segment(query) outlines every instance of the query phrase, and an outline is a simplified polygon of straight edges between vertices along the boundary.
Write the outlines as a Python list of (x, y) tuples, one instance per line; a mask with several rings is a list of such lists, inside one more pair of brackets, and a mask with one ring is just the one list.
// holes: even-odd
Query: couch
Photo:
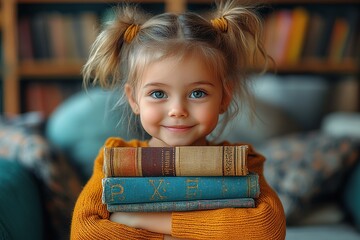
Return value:
[[(321, 79), (302, 79), (300, 85), (293, 76), (284, 82), (271, 75), (261, 79), (255, 79), (261, 84), (254, 90), (257, 109), (257, 117), (253, 123), (243, 117), (233, 119), (217, 140), (244, 141), (252, 143), (258, 151), (266, 156), (265, 175), (269, 183), (278, 193), (283, 204), (287, 219), (287, 239), (340, 239), (345, 240), (360, 239), (360, 165), (359, 161), (360, 125), (360, 116), (358, 112), (323, 112), (324, 107), (327, 102), (328, 85)], [(81, 189), (91, 174), (93, 160), (102, 144), (108, 136), (120, 136), (126, 139), (148, 137), (139, 131), (129, 131), (126, 123), (120, 122), (122, 109), (113, 108), (117, 92), (107, 92), (95, 88), (75, 95), (63, 103), (50, 117), (46, 122), (36, 113), (23, 115), (16, 118), (0, 118), (0, 218), (0, 239), (68, 239), (72, 208)], [(303, 99), (301, 91), (307, 92), (307, 100)], [(249, 111), (243, 107), (242, 112)]]

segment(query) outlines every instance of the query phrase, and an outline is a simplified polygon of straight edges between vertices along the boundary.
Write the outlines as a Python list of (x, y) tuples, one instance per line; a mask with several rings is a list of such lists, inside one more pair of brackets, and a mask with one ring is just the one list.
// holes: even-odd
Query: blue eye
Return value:
[(160, 99), (165, 98), (167, 97), (165, 93), (162, 91), (154, 91), (149, 95), (152, 97), (156, 99)]
[(207, 94), (207, 93), (201, 90), (196, 90), (192, 92), (191, 91), (190, 98), (202, 98), (206, 96)]

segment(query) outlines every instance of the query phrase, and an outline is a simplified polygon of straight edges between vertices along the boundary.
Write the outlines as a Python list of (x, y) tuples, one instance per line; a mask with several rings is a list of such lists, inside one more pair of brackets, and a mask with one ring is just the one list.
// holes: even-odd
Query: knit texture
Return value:
[[(180, 238), (195, 239), (219, 239), (223, 240), (230, 239), (270, 239), (274, 240), (279, 239), (285, 239), (286, 223), (283, 209), (280, 200), (264, 179), (263, 173), (264, 157), (258, 154), (250, 147), (249, 152), (248, 163), (249, 171), (256, 172), (259, 174), (260, 188), (261, 192), (259, 197), (256, 201), (256, 208), (229, 208), (214, 210), (182, 212), (172, 212), (172, 236)], [(109, 221), (110, 214), (101, 200), (102, 190), (101, 180), (104, 176), (103, 171), (103, 150), (100, 150), (94, 164), (94, 171), (92, 176), (81, 193), (74, 208), (71, 230), (71, 239), (126, 239), (130, 240), (149, 239), (163, 239), (163, 235), (140, 229), (131, 228), (124, 225)], [(122, 147), (126, 146), (137, 147), (147, 147), (149, 142), (134, 140), (126, 142), (119, 138), (110, 138), (106, 141), (105, 146), (110, 147)], [(225, 142), (219, 145), (231, 145)]]

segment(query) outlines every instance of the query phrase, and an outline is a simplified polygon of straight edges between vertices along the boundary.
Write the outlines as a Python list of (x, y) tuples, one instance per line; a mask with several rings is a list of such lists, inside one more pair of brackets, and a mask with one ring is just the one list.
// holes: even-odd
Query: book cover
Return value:
[(315, 51), (315, 55), (318, 59), (323, 60), (327, 60), (328, 56), (329, 40), (330, 42), (331, 35), (335, 21), (337, 15), (336, 10), (337, 9), (324, 9), (322, 15), (324, 19), (324, 25), (322, 29), (321, 35), (319, 37), (319, 41), (317, 46), (316, 47)]
[(264, 46), (269, 55), (272, 56), (274, 55), (273, 48), (275, 44), (276, 38), (277, 37), (274, 30), (276, 29), (276, 15), (275, 13), (271, 13), (266, 16), (264, 24), (264, 33), (263, 38)]
[(61, 84), (53, 83), (51, 84), (47, 84), (43, 86), (44, 90), (44, 107), (45, 105), (44, 114), (46, 118), (50, 117), (50, 116), (56, 108), (60, 105), (63, 100), (63, 98), (61, 90)]
[(237, 199), (226, 199), (204, 200), (183, 201), (167, 202), (139, 203), (127, 204), (108, 204), (106, 209), (110, 212), (165, 212), (184, 211), (207, 210), (225, 208), (255, 208), (255, 202), (253, 198), (239, 198)]
[(77, 42), (76, 37), (77, 39), (78, 34), (76, 33), (79, 29), (76, 28), (76, 16), (73, 14), (64, 14), (63, 16), (64, 26), (66, 34), (65, 35), (66, 55), (67, 61), (77, 61), (81, 59), (79, 50), (77, 46)]
[(79, 20), (80, 27), (81, 39), (80, 40), (82, 44), (81, 51), (81, 56), (84, 60), (88, 57), (91, 47), (94, 41), (95, 41), (98, 34), (99, 28), (99, 21), (98, 17), (95, 13), (91, 12), (83, 12), (78, 16)]
[(312, 13), (310, 16), (308, 28), (307, 27), (306, 34), (304, 44), (302, 52), (302, 56), (303, 60), (309, 61), (310, 60), (318, 60), (318, 58), (316, 54), (317, 48), (320, 43), (321, 36), (324, 30), (325, 20), (321, 14), (317, 13)]
[(346, 40), (348, 38), (349, 32), (349, 24), (346, 19), (340, 17), (335, 20), (329, 44), (328, 55), (329, 61), (338, 63), (341, 62), (343, 57), (345, 48)]
[(33, 38), (32, 45), (33, 43), (34, 54), (34, 58), (37, 59), (42, 59), (40, 60), (49, 59), (51, 56), (50, 49), (50, 45), (48, 28), (48, 24), (45, 13), (39, 13), (31, 18), (31, 35)]
[(193, 146), (165, 147), (147, 147), (143, 148), (139, 147), (113, 147), (104, 149), (104, 171), (105, 177), (138, 176), (229, 176), (239, 176), (248, 174), (247, 162), (248, 146), (244, 145), (241, 146), (203, 146), (199, 147)]
[(290, 30), (290, 34), (286, 49), (286, 53), (285, 62), (290, 63), (296, 63), (299, 61), (301, 52), (303, 47), (304, 40), (309, 18), (309, 14), (307, 10), (301, 7), (297, 7), (299, 8), (295, 8), (292, 12), (292, 25)]
[(55, 12), (55, 13), (48, 14), (49, 35), (51, 44), (51, 54), (53, 59), (57, 61), (64, 62), (66, 59), (66, 50), (65, 35), (68, 34), (65, 30), (63, 15), (59, 13)]
[(83, 27), (81, 21), (81, 14), (77, 14), (72, 16), (71, 26), (73, 30), (74, 36), (74, 46), (73, 50), (76, 51), (75, 58), (76, 59), (80, 60), (82, 59), (86, 59), (84, 49), (84, 44), (85, 44), (82, 33)]
[(360, 37), (359, 32), (358, 30), (360, 22), (359, 23), (360, 15), (359, 11), (355, 8), (348, 8), (346, 12), (346, 20), (349, 26), (349, 32), (346, 40), (345, 40), (343, 53), (342, 57), (342, 61), (349, 61), (347, 60), (353, 61), (357, 59), (360, 54), (359, 53), (359, 46), (360, 44), (358, 44), (360, 40), (359, 35)]
[(258, 179), (258, 175), (254, 173), (250, 173), (246, 176), (228, 177), (119, 177), (103, 178), (102, 183), (103, 188), (102, 197), (102, 203), (107, 204), (137, 203), (152, 202), (180, 201), (189, 200), (203, 200), (220, 199), (247, 198), (258, 198), (260, 190)]
[(18, 24), (19, 44), (18, 43), (19, 49), (19, 56), (21, 60), (34, 60), (33, 45), (31, 29), (31, 20), (29, 16), (24, 16), (19, 19)]
[(276, 20), (276, 26), (275, 31), (277, 35), (277, 38), (275, 44), (274, 42), (273, 51), (273, 55), (272, 55), (274, 59), (277, 63), (284, 63), (285, 61), (287, 43), (288, 43), (290, 37), (290, 33), (292, 25), (293, 19), (291, 10), (281, 10), (275, 15), (277, 15)]
[(44, 84), (43, 84), (36, 82), (32, 82), (25, 86), (25, 95), (24, 93), (25, 99), (25, 111), (28, 112), (41, 112), (44, 116), (45, 110), (45, 92), (46, 90)]

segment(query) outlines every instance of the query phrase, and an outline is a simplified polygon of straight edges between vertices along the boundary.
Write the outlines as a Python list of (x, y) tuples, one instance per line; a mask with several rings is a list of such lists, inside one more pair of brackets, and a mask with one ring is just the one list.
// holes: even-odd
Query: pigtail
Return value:
[(272, 59), (267, 54), (262, 43), (262, 37), (263, 25), (262, 20), (257, 14), (255, 10), (257, 6), (249, 4), (245, 4), (244, 1), (234, 0), (216, 2), (216, 9), (210, 15), (210, 23), (217, 31), (221, 39), (220, 47), (228, 63), (226, 86), (224, 87), (225, 93), (231, 95), (233, 100), (229, 106), (227, 111), (224, 116), (225, 123), (236, 116), (246, 103), (250, 109), (248, 117), (252, 121), (256, 118), (255, 105), (253, 95), (250, 90), (250, 83), (248, 78), (249, 72), (260, 67), (261, 74), (265, 72), (268, 66), (268, 61)]
[[(227, 47), (226, 51), (232, 54), (226, 57), (231, 57), (235, 68), (240, 66), (243, 69), (253, 69), (254, 66), (259, 67), (260, 63), (264, 64), (262, 70), (266, 70), (269, 57), (266, 52), (262, 43), (262, 38), (263, 26), (262, 19), (257, 14), (254, 9), (257, 6), (244, 4), (244, 1), (228, 0), (230, 1), (224, 1), (218, 2), (216, 10), (213, 14), (211, 22), (214, 27), (223, 33), (223, 39), (227, 42), (223, 45)], [(232, 53), (239, 53), (236, 55)]]
[(146, 18), (146, 17), (143, 13), (138, 11), (134, 6), (125, 5), (116, 9), (115, 19), (105, 24), (104, 28), (98, 36), (92, 46), (89, 57), (82, 70), (85, 86), (89, 83), (98, 84), (102, 87), (107, 88), (113, 88), (119, 81), (123, 81), (124, 75), (123, 71), (127, 70), (120, 67), (121, 63), (124, 58), (133, 38), (135, 38)]

